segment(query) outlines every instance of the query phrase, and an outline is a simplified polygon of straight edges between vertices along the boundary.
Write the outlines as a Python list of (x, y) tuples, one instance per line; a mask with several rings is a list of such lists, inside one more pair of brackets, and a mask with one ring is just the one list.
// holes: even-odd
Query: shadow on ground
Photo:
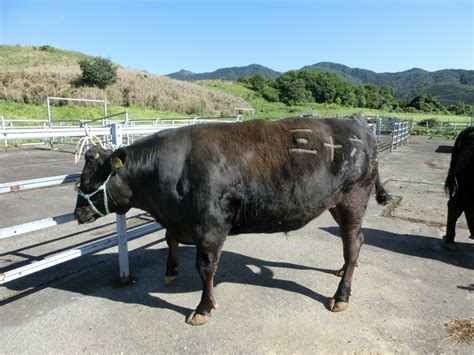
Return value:
[[(137, 277), (137, 282), (129, 286), (116, 287), (117, 267), (117, 258), (115, 253), (94, 255), (81, 258), (88, 266), (66, 277), (58, 278), (53, 284), (51, 281), (40, 287), (34, 275), (6, 284), (7, 289), (18, 291), (18, 295), (2, 301), (0, 305), (8, 303), (46, 287), (52, 287), (84, 295), (103, 298), (125, 303), (168, 309), (186, 316), (192, 310), (167, 302), (156, 294), (177, 294), (201, 291), (202, 287), (195, 268), (195, 247), (180, 246), (180, 272), (177, 282), (168, 288), (163, 285), (167, 253), (167, 249), (149, 248), (165, 241), (161, 239), (130, 252), (131, 269)], [(326, 269), (284, 262), (277, 262), (259, 259), (224, 250), (221, 259), (215, 281), (216, 286), (222, 283), (246, 284), (270, 288), (275, 288), (303, 295), (326, 306), (332, 295), (322, 295), (294, 281), (275, 278), (274, 272), (269, 268), (283, 268), (297, 270), (309, 270), (335, 275), (336, 270)], [(436, 260), (463, 268), (474, 269), (473, 257), (474, 244), (458, 242), (460, 252), (453, 252), (445, 249), (441, 240), (437, 238), (415, 235), (397, 234), (375, 229), (364, 228), (365, 244), (384, 249), (391, 252), (412, 256)], [(337, 237), (338, 227), (329, 227), (320, 229)], [(339, 279), (334, 275), (334, 291), (336, 291)], [(460, 288), (472, 289), (472, 285), (460, 286)]]
[[(435, 260), (459, 267), (470, 269), (474, 269), (474, 244), (461, 242), (462, 237), (458, 235), (456, 244), (460, 250), (454, 251), (447, 250), (444, 246), (443, 239), (426, 236), (393, 233), (382, 230), (367, 228), (362, 228), (364, 234), (365, 240), (364, 244), (369, 245), (389, 251), (406, 255)], [(339, 237), (339, 227), (324, 227), (320, 229)]]
[[(167, 253), (167, 249), (149, 249), (153, 245), (165, 241), (163, 239), (137, 249), (129, 253), (131, 270), (135, 270), (136, 282), (127, 286), (118, 286), (117, 277), (117, 254), (93, 255), (85, 257), (89, 265), (87, 272), (76, 273), (50, 284), (39, 287), (33, 275), (5, 284), (8, 289), (21, 292), (18, 295), (2, 301), (0, 305), (6, 304), (46, 287), (52, 287), (84, 295), (105, 298), (124, 303), (140, 304), (145, 306), (169, 309), (187, 316), (191, 310), (168, 302), (160, 298), (155, 294), (176, 294), (201, 291), (202, 285), (195, 268), (195, 247), (180, 246), (180, 273), (175, 284), (167, 287), (163, 285)], [(336, 270), (325, 269), (283, 262), (276, 262), (259, 259), (224, 250), (221, 256), (218, 272), (214, 282), (216, 286), (222, 283), (246, 284), (271, 288), (275, 288), (304, 295), (326, 306), (332, 295), (324, 296), (296, 282), (274, 278), (274, 272), (269, 268), (284, 268), (298, 270), (309, 270), (334, 275), (334, 292), (340, 279), (335, 276)]]

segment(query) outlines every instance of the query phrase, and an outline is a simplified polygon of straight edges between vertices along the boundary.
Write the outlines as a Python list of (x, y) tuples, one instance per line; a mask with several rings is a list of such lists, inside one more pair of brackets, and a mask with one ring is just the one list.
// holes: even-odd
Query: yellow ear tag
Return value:
[(113, 168), (118, 169), (123, 167), (123, 163), (122, 162), (119, 158), (115, 157), (114, 159), (113, 157), (112, 163), (113, 164), (111, 164)]

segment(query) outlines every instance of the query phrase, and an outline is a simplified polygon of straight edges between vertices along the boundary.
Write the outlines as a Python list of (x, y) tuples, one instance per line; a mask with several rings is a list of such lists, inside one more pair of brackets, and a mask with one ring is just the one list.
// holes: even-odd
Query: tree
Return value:
[(383, 109), (390, 109), (394, 106), (393, 88), (386, 86), (378, 86), (370, 84), (364, 86), (365, 97), (366, 101), (366, 108)]
[(103, 89), (109, 85), (114, 83), (117, 79), (117, 70), (116, 66), (112, 63), (110, 59), (103, 58), (99, 57), (90, 57), (92, 58), (87, 58), (80, 61), (79, 64), (82, 72), (81, 81), (82, 84), (90, 86), (95, 86), (99, 87)]
[(437, 113), (445, 113), (446, 109), (432, 96), (427, 94), (422, 94), (413, 98), (407, 105), (408, 108), (411, 107), (417, 110), (426, 112)]
[(447, 108), (450, 113), (457, 115), (463, 115), (467, 116), (471, 115), (472, 111), (472, 107), (470, 105), (463, 103), (465, 102), (459, 102), (459, 101), (454, 104), (448, 106)]
[(356, 98), (355, 105), (356, 107), (360, 107), (363, 108), (367, 107), (367, 103), (366, 92), (364, 86), (356, 86), (354, 89), (354, 93)]
[(239, 82), (249, 89), (254, 91), (266, 100), (270, 102), (278, 102), (279, 100), (278, 90), (274, 87), (276, 82), (272, 79), (268, 79), (260, 74), (256, 74), (255, 76), (242, 78), (237, 80)]
[(310, 102), (314, 101), (311, 92), (307, 88), (306, 81), (299, 77), (298, 71), (289, 71), (279, 76), (276, 80), (276, 86), (279, 93), (280, 101), (289, 105), (294, 105), (294, 104)]
[(333, 103), (337, 95), (335, 80), (336, 75), (329, 73), (312, 70), (307, 70), (303, 71), (300, 71), (299, 75), (306, 83), (307, 87), (311, 92), (315, 102), (320, 103)]
[(260, 92), (263, 98), (269, 102), (278, 102), (279, 100), (279, 93), (277, 89), (271, 85), (266, 84), (261, 88)]
[[(288, 88), (291, 84), (295, 85), (304, 86), (306, 94), (301, 87), (299, 90), (301, 97), (299, 102), (335, 103), (347, 106), (353, 106), (356, 102), (356, 98), (352, 85), (348, 82), (333, 73), (314, 70), (297, 70), (282, 74), (277, 80), (277, 87), (280, 93), (280, 97), (284, 98), (288, 101), (287, 96)], [(307, 98), (307, 92), (311, 94), (311, 98)]]

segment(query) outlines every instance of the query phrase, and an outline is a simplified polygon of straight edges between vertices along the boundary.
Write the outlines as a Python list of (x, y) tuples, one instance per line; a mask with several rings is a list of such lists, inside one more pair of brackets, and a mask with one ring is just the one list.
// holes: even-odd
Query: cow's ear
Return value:
[(112, 153), (110, 160), (111, 164), (111, 167), (115, 169), (119, 169), (123, 167), (125, 163), (127, 154), (125, 150), (126, 149), (120, 148)]

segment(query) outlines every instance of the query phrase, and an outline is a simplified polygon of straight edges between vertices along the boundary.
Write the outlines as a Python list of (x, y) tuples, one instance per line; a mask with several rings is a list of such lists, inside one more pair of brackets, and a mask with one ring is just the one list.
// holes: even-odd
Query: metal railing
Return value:
[[(128, 281), (129, 275), (127, 242), (134, 239), (144, 236), (162, 229), (161, 225), (155, 222), (150, 222), (139, 226), (134, 227), (128, 230), (118, 228), (117, 233), (94, 242), (86, 243), (80, 246), (52, 255), (17, 268), (0, 273), (0, 285), (48, 268), (69, 261), (73, 259), (103, 250), (119, 244), (119, 257), (120, 277), (123, 282)], [(0, 229), (0, 239), (10, 238), (25, 233), (37, 231), (45, 228), (52, 227), (74, 221), (74, 215), (71, 213), (35, 221), (15, 226)], [(123, 252), (125, 246), (125, 255)], [(120, 255), (122, 249), (122, 257)]]
[(378, 117), (374, 120), (369, 121), (368, 125), (373, 134), (376, 138), (377, 142), (381, 141), (380, 140), (380, 136), (382, 131), (382, 119), (379, 117)]
[(437, 136), (455, 137), (463, 130), (468, 127), (473, 123), (469, 122), (455, 122), (451, 121), (447, 122), (430, 120), (426, 120), (413, 125), (413, 130), (414, 134), (419, 134)]
[(390, 152), (393, 152), (396, 148), (400, 147), (409, 143), (411, 124), (409, 121), (405, 121), (401, 122), (394, 122), (393, 125), (391, 144), (390, 148)]
[[(127, 242), (131, 239), (146, 235), (152, 232), (162, 229), (160, 225), (154, 222), (127, 231), (126, 222), (126, 216), (116, 214), (117, 233), (112, 236), (100, 240), (96, 242), (88, 243), (77, 248), (65, 251), (18, 268), (0, 274), (0, 284), (2, 284), (67, 261), (108, 248), (114, 245), (118, 245), (120, 279), (124, 282), (129, 281), (129, 266)], [(68, 223), (74, 220), (73, 212), (68, 214), (52, 217), (15, 226), (0, 229), (0, 239), (12, 237), (24, 233), (31, 232), (61, 224)], [(48, 186), (56, 185), (71, 181), (76, 181), (78, 177), (74, 174), (62, 176), (30, 180), (3, 184), (0, 187), (2, 192), (20, 191), (28, 187), (33, 188), (33, 187)], [(100, 133), (109, 134), (112, 136), (112, 141), (115, 146), (121, 146), (123, 133), (121, 124), (114, 124), (110, 127), (99, 127), (104, 131)]]
[[(102, 136), (105, 142), (109, 142), (112, 138), (110, 131), (110, 125), (116, 123), (121, 123), (123, 128), (123, 133), (127, 144), (131, 144), (135, 138), (154, 133), (164, 129), (175, 128), (187, 125), (205, 123), (227, 123), (240, 122), (244, 119), (240, 116), (223, 118), (197, 117), (193, 118), (171, 119), (153, 118), (155, 119), (129, 119), (127, 112), (123, 112), (96, 119), (62, 120), (49, 122), (46, 120), (16, 120), (1, 118), (0, 137), (2, 137), (4, 147), (8, 148), (8, 141), (40, 141), (32, 144), (43, 144), (52, 146), (56, 143), (55, 139), (59, 139), (59, 143), (67, 143), (63, 140), (68, 139), (70, 144), (75, 144), (74, 140), (83, 137), (86, 129), (96, 136)], [(105, 121), (105, 125), (101, 124)]]
[[(116, 224), (117, 232), (111, 236), (56, 254), (15, 269), (0, 273), (0, 284), (2, 284), (73, 259), (118, 245), (118, 252), (120, 279), (126, 283), (130, 278), (128, 248), (128, 241), (163, 229), (157, 222), (152, 222), (127, 230), (125, 215), (116, 214)], [(0, 239), (8, 238), (34, 231), (75, 221), (73, 213), (51, 217), (18, 225), (0, 229)], [(158, 130), (184, 126), (172, 122), (165, 127), (161, 126), (128, 127), (117, 122), (108, 127), (94, 127), (94, 134), (110, 135), (114, 146), (118, 147), (122, 145), (125, 132), (132, 134), (154, 132)], [(71, 174), (66, 175), (0, 184), (0, 193), (16, 192), (32, 188), (51, 186), (77, 181), (81, 174)], [(49, 137), (57, 137), (50, 127), (39, 133), (32, 130), (23, 130), (19, 132), (12, 133), (13, 137), (23, 137), (22, 133), (29, 137), (44, 133)], [(85, 129), (78, 127), (76, 128), (67, 128), (66, 131), (59, 130), (59, 134), (78, 134), (77, 129), (83, 135)]]

